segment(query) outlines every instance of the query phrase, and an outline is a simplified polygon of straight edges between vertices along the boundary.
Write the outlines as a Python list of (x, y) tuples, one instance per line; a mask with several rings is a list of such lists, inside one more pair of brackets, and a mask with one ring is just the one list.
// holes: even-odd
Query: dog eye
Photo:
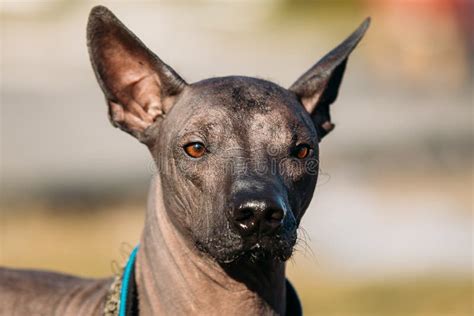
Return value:
[(309, 156), (311, 149), (309, 145), (306, 144), (302, 144), (297, 146), (293, 149), (292, 154), (293, 156), (299, 159), (303, 159)]
[(199, 142), (193, 142), (188, 144), (187, 144), (183, 147), (186, 154), (193, 158), (199, 158), (203, 156), (206, 151), (206, 149), (205, 145)]

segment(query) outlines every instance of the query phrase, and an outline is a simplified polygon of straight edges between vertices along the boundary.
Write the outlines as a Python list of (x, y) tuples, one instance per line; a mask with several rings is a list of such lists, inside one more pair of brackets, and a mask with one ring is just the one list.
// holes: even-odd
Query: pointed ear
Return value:
[(87, 31), (87, 37), (90, 59), (97, 79), (105, 95), (109, 110), (109, 117), (113, 125), (133, 135), (146, 144), (147, 128), (160, 116), (164, 116), (171, 108), (176, 98), (186, 86), (186, 82), (170, 67), (163, 62), (153, 53), (106, 8), (102, 6), (95, 6), (89, 16)]
[(359, 28), (337, 47), (330, 52), (299, 78), (289, 89), (296, 94), (305, 108), (310, 113), (317, 130), (318, 135), (320, 140), (335, 127), (330, 118), (329, 105), (336, 100), (349, 55), (357, 45), (364, 35), (370, 23), (370, 18), (367, 18), (359, 27)]

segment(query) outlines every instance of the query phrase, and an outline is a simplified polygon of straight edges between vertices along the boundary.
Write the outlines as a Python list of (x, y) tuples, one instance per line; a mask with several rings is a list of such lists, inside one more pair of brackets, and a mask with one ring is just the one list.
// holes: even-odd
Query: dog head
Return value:
[(189, 85), (169, 66), (153, 53), (105, 7), (95, 7), (90, 14), (88, 27), (88, 42), (91, 61), (99, 83), (105, 95), (112, 124), (129, 133), (148, 146), (160, 172), (165, 207), (176, 229), (189, 237), (198, 249), (222, 263), (246, 257), (285, 260), (290, 257), (295, 243), (299, 223), (312, 198), (318, 175), (318, 143), (333, 127), (328, 106), (335, 101), (349, 55), (363, 36), (369, 24), (368, 19), (351, 35), (304, 74), (288, 89), (261, 79), (237, 76), (208, 79)]

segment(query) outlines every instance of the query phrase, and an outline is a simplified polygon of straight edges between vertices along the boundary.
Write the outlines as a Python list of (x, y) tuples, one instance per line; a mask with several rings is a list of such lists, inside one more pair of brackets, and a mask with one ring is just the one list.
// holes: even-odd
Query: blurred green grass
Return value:
[[(47, 207), (26, 205), (10, 207), (9, 212), (3, 212), (0, 221), (0, 265), (24, 268), (38, 268), (95, 277), (111, 275), (113, 271), (113, 262), (123, 263), (127, 256), (127, 250), (138, 242), (144, 218), (144, 205), (133, 204), (109, 206), (103, 209), (92, 212), (86, 209), (79, 209), (66, 213), (50, 212)], [(298, 253), (288, 266), (288, 276), (297, 288), (303, 304), (306, 315), (363, 316), (415, 316), (428, 315), (451, 316), (472, 315), (472, 279), (446, 276), (426, 275), (422, 277), (397, 279), (392, 277), (382, 281), (352, 281), (325, 275), (319, 269), (316, 261), (309, 263)]]

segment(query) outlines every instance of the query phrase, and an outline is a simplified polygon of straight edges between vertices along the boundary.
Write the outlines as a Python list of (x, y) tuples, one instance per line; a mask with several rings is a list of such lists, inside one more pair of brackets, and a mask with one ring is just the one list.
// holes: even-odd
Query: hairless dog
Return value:
[(369, 25), (369, 18), (352, 34), (305, 73), (288, 89), (261, 79), (239, 76), (213, 78), (189, 84), (150, 50), (104, 6), (92, 8), (89, 18), (87, 34), (91, 63), (107, 103), (112, 124), (132, 135), (147, 146), (159, 170), (152, 181), (144, 228), (139, 247), (135, 250), (123, 275), (114, 279), (87, 279), (49, 272), (0, 268), (0, 315), (291, 315), (302, 313), (296, 292), (285, 277), (285, 261), (290, 258), (297, 239), (297, 228), (312, 198), (318, 175), (319, 141), (334, 128), (329, 111), (337, 96), (349, 55), (361, 39)]

